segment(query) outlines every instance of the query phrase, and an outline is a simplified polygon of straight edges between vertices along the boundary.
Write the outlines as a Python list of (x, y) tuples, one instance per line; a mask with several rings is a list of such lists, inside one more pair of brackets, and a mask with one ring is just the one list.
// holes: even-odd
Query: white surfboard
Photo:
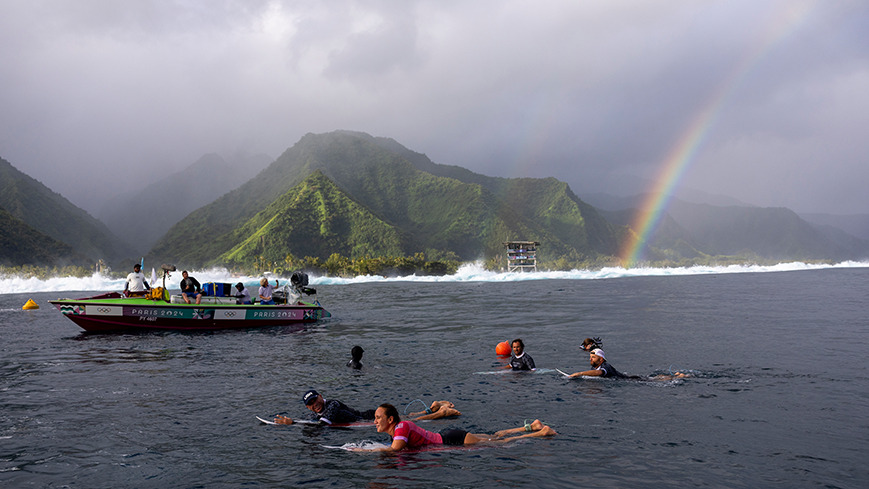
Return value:
[[(317, 421), (311, 420), (306, 420), (294, 420), (293, 424), (316, 425), (321, 424)], [(267, 420), (258, 416), (255, 417), (262, 423), (269, 425), (277, 425), (279, 424), (271, 420)]]
[(489, 375), (499, 374), (518, 373), (536, 373), (534, 374), (551, 373), (556, 370), (545, 368), (538, 368), (532, 371), (523, 370), (519, 371), (515, 371), (507, 368), (495, 371), (486, 371), (474, 372), (474, 374)]

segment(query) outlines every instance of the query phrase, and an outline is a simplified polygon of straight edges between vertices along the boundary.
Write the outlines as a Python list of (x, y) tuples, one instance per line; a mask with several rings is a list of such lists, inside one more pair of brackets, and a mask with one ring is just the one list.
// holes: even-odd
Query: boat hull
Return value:
[(173, 304), (141, 298), (106, 298), (73, 299), (61, 299), (50, 301), (60, 312), (87, 332), (114, 332), (155, 330), (206, 331), (280, 326), (313, 322), (330, 317), (330, 313), (317, 304), (300, 302), (292, 305), (185, 304)]

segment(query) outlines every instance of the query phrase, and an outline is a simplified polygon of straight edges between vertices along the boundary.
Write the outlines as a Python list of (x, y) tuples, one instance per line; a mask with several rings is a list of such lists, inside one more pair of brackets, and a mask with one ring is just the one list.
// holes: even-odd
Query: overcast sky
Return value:
[(657, 178), (668, 165), (685, 168), (681, 185), (763, 206), (784, 206), (800, 211), (869, 214), (869, 1), (664, 0), (292, 1), (0, 0), (0, 157), (93, 213), (108, 197), (140, 187), (188, 165), (206, 153), (279, 155), (305, 134), (347, 129), (392, 138), (438, 163), (457, 165), (492, 176), (558, 177), (582, 192), (617, 190), (617, 183)]

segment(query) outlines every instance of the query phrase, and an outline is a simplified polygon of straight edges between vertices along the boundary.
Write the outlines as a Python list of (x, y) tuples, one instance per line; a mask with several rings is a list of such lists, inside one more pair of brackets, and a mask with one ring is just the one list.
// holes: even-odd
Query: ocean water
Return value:
[[(865, 263), (828, 267), (792, 264), (781, 267), (587, 272), (513, 275), (489, 274), (473, 267), (447, 278), (314, 279), (321, 301), (334, 317), (312, 325), (202, 334), (171, 333), (87, 335), (47, 303), (48, 298), (88, 296), (91, 290), (118, 289), (117, 284), (100, 279), (0, 280), (7, 293), (0, 295), (0, 487), (192, 487), (403, 487), (868, 487), (869, 477), (865, 460), (869, 439), (869, 269)], [(389, 440), (372, 427), (334, 428), (261, 425), (254, 416), (307, 416), (300, 397), (310, 387), (357, 408), (372, 408), (386, 401), (400, 407), (440, 399), (452, 400), (463, 416), (422, 424), (429, 429), (461, 428), (474, 432), (493, 432), (537, 418), (554, 428), (559, 435), (502, 445), (397, 454), (355, 453), (329, 447)], [(609, 361), (621, 371), (639, 375), (689, 370), (694, 377), (679, 381), (567, 380), (551, 369), (579, 372), (589, 365), (578, 344), (587, 336), (600, 336)], [(541, 372), (515, 373), (498, 370), (507, 360), (494, 355), (496, 343), (521, 337)], [(366, 349), (361, 372), (346, 367), (352, 345)], [(30, 297), (42, 306), (38, 311), (20, 310)]]

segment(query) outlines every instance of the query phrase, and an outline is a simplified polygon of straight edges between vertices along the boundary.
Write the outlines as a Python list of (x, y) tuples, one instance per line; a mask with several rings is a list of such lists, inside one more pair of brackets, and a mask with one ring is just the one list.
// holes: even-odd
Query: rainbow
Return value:
[(755, 49), (751, 50), (721, 84), (719, 88), (693, 119), (667, 154), (652, 188), (640, 206), (631, 222), (632, 234), (626, 239), (619, 256), (621, 264), (624, 268), (635, 266), (643, 257), (647, 241), (655, 230), (671, 199), (674, 190), (693, 161), (714, 127), (722, 110), (728, 100), (744, 80), (746, 76), (773, 48), (801, 25), (817, 2), (807, 2), (800, 4), (794, 4), (779, 13), (778, 17), (769, 23), (770, 28)]

